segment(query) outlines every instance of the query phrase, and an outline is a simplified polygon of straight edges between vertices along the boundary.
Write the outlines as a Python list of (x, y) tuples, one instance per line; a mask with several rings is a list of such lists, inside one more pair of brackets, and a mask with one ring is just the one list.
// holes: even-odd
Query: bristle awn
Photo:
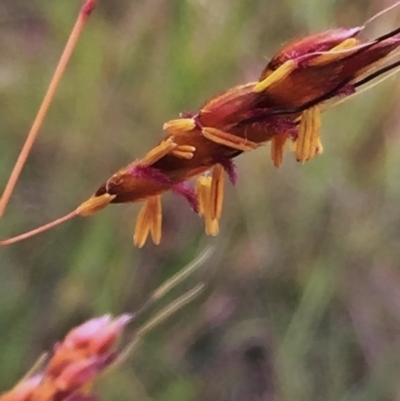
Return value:
[(18, 383), (23, 382), (36, 374), (42, 370), (50, 355), (48, 352), (45, 352), (37, 359), (33, 365), (19, 381), (15, 387), (19, 384)]
[(148, 299), (133, 315), (134, 319), (138, 317), (148, 310), (152, 305), (162, 298), (200, 267), (210, 258), (214, 251), (214, 247), (208, 247), (199, 254), (194, 260), (181, 270), (157, 288)]
[(152, 296), (156, 301), (164, 296), (190, 275), (207, 261), (211, 257), (215, 250), (215, 247), (207, 247), (190, 263), (184, 268), (176, 274), (169, 279), (159, 287), (153, 292)]
[(202, 282), (173, 301), (159, 312), (155, 316), (138, 328), (130, 342), (123, 349), (116, 360), (106, 371), (113, 369), (125, 361), (138, 343), (147, 333), (162, 323), (173, 314), (195, 299), (203, 290), (205, 286)]
[(27, 232), (4, 240), (0, 240), (0, 246), (4, 246), (12, 244), (27, 239), (61, 224), (79, 215), (76, 209), (70, 213), (58, 219), (51, 222), (40, 227)]
[(383, 10), (379, 12), (366, 21), (364, 25), (365, 26), (371, 23), (375, 20), (379, 18), (383, 15), (392, 10), (400, 5), (400, 1), (397, 2)]
[(173, 301), (159, 312), (151, 319), (138, 329), (134, 336), (141, 338), (151, 330), (166, 320), (170, 316), (177, 311), (190, 302), (201, 293), (205, 286), (202, 282)]
[(88, 199), (79, 205), (75, 210), (64, 216), (44, 225), (20, 235), (3, 240), (0, 240), (0, 246), (9, 245), (26, 239), (48, 230), (65, 222), (77, 216), (85, 217), (95, 213), (107, 206), (111, 202), (115, 199), (115, 195), (111, 195), (107, 193), (99, 196), (93, 196)]
[(50, 83), (28, 135), (21, 151), (0, 199), (0, 217), (3, 215), (16, 184), (33, 145), (37, 137), (43, 122), (65, 70), (76, 44), (91, 13), (96, 6), (97, 0), (86, 0), (81, 9), (75, 24), (73, 28)]

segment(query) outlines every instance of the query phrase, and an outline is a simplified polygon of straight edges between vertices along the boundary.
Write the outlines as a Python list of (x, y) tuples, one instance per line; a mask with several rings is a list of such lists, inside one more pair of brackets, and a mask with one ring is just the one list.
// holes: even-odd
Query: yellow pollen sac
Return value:
[(150, 151), (145, 156), (141, 161), (141, 165), (148, 166), (153, 164), (169, 153), (178, 146), (170, 139), (166, 139), (168, 140), (163, 141), (157, 146)]
[(152, 239), (154, 244), (159, 245), (161, 240), (162, 232), (162, 217), (161, 196), (159, 195), (153, 197), (149, 199), (151, 210), (152, 219), (152, 223), (150, 231)]
[(215, 128), (209, 127), (204, 127), (202, 130), (202, 134), (209, 140), (218, 144), (226, 146), (244, 152), (253, 150), (258, 147), (257, 143), (250, 141), (245, 138), (240, 137), (233, 134), (228, 133)]
[(171, 120), (165, 123), (164, 122), (163, 128), (164, 130), (173, 135), (177, 135), (191, 131), (196, 128), (195, 121), (191, 118), (181, 118), (179, 119)]
[(192, 159), (194, 155), (194, 153), (196, 149), (195, 147), (188, 145), (178, 145), (171, 151), (171, 155), (183, 159)]
[(273, 72), (261, 81), (257, 83), (253, 89), (253, 92), (259, 93), (262, 92), (271, 86), (281, 81), (287, 77), (296, 67), (296, 62), (293, 60), (287, 60)]
[(320, 111), (317, 105), (306, 110), (302, 113), (297, 140), (295, 143), (296, 148), (295, 151), (297, 161), (303, 163), (307, 161), (321, 153), (322, 153), (322, 145), (320, 139), (321, 120)]
[(162, 228), (162, 220), (161, 197), (158, 195), (148, 198), (140, 211), (138, 215), (134, 234), (133, 239), (134, 244), (139, 248), (143, 247), (150, 233), (154, 243), (157, 245), (161, 242)]
[(196, 193), (198, 200), (199, 210), (198, 212), (199, 216), (204, 216), (207, 212), (208, 214), (208, 195), (207, 197), (208, 190), (211, 186), (211, 177), (205, 176), (201, 176), (197, 179), (196, 186)]
[(224, 179), (225, 181), (224, 171), (223, 167), (218, 163), (213, 170), (211, 183), (210, 196), (210, 206), (211, 218), (219, 220), (221, 216), (222, 212), (223, 199), (224, 195)]
[(107, 193), (104, 194), (100, 196), (94, 196), (90, 198), (86, 201), (81, 204), (77, 209), (77, 214), (81, 216), (87, 216), (93, 214), (102, 209), (106, 207), (116, 196), (117, 195), (111, 195)]
[(272, 162), (275, 167), (279, 168), (283, 161), (283, 155), (285, 147), (286, 142), (288, 138), (288, 134), (277, 134), (272, 138), (271, 143), (271, 158)]
[(312, 66), (323, 65), (342, 58), (349, 53), (345, 51), (350, 50), (356, 46), (359, 42), (354, 38), (348, 38), (338, 45), (334, 47), (330, 50), (323, 54), (314, 58), (307, 62), (307, 66)]
[(205, 231), (207, 235), (215, 236), (219, 233), (219, 228), (218, 219), (212, 217), (213, 211), (211, 197), (212, 177), (201, 176), (197, 181), (196, 188), (196, 193), (198, 198), (199, 208), (199, 215), (204, 216), (205, 220)]

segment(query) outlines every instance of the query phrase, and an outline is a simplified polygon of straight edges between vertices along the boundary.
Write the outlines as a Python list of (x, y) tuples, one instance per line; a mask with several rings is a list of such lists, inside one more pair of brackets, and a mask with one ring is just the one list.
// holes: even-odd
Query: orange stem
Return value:
[(36, 139), (40, 128), (46, 115), (53, 98), (75, 46), (88, 18), (96, 5), (97, 0), (86, 0), (81, 9), (55, 71), (43, 100), (19, 156), (4, 190), (3, 194), (0, 200), (0, 217), (3, 215), (18, 179), (20, 174)]
[(48, 230), (69, 220), (77, 216), (78, 216), (77, 210), (75, 210), (62, 217), (44, 225), (20, 235), (9, 238), (4, 240), (0, 240), (0, 246), (4, 246), (19, 242), (26, 239)]

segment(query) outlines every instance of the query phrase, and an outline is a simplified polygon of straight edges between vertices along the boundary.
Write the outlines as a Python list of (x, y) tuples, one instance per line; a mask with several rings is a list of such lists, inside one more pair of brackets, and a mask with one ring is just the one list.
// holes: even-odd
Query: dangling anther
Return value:
[(213, 170), (211, 183), (210, 196), (210, 208), (211, 218), (219, 220), (221, 218), (223, 201), (224, 195), (224, 182), (225, 178), (223, 165), (217, 164)]
[(215, 236), (219, 233), (219, 228), (218, 219), (212, 217), (213, 211), (211, 204), (211, 190), (212, 178), (208, 176), (202, 176), (198, 178), (196, 186), (196, 193), (198, 198), (199, 208), (199, 215), (204, 216), (205, 220), (205, 231), (207, 235)]
[(322, 145), (320, 139), (321, 120), (320, 111), (317, 105), (306, 110), (302, 113), (297, 140), (295, 143), (296, 149), (295, 149), (297, 161), (303, 163), (307, 161), (321, 153), (322, 153)]
[(273, 137), (271, 141), (271, 158), (272, 162), (275, 167), (279, 168), (283, 161), (283, 155), (285, 147), (286, 142), (289, 136), (288, 134), (284, 133), (282, 134), (278, 134)]
[(134, 244), (139, 248), (143, 247), (150, 233), (154, 243), (157, 245), (161, 242), (162, 226), (162, 219), (161, 198), (158, 194), (157, 196), (149, 197), (146, 201), (139, 213), (138, 216), (133, 239)]

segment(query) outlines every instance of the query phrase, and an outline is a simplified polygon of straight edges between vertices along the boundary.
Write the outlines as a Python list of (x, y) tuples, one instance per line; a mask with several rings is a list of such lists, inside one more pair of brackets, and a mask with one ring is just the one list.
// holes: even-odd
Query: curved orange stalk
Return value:
[(0, 246), (3, 246), (12, 244), (26, 239), (48, 230), (69, 220), (78, 215), (76, 209), (66, 215), (40, 227), (17, 236), (9, 238), (5, 240), (0, 240)]
[(73, 28), (50, 83), (46, 93), (25, 142), (3, 192), (0, 202), (0, 217), (3, 215), (20, 174), (27, 159), (38, 134), (53, 98), (75, 46), (82, 32), (88, 18), (96, 5), (97, 0), (85, 0), (84, 6), (82, 6), (75, 24)]

